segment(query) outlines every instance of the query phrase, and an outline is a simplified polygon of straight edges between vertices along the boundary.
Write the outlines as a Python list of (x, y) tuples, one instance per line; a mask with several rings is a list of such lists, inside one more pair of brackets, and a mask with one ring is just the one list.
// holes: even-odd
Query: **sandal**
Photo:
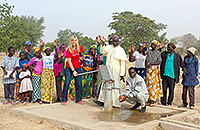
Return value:
[(16, 105), (16, 103), (15, 102), (11, 102), (12, 105)]
[(5, 105), (9, 103), (8, 101), (4, 101), (3, 104)]
[(23, 105), (26, 105), (26, 102), (23, 102)]

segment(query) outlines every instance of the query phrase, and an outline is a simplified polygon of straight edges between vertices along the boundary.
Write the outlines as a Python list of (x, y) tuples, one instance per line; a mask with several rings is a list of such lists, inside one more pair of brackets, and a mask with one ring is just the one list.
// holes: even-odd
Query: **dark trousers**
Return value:
[(167, 88), (169, 88), (169, 93), (168, 100), (167, 104), (170, 105), (172, 104), (174, 97), (174, 93), (175, 83), (175, 79), (173, 79), (167, 76), (164, 76), (163, 79), (162, 83), (163, 91), (163, 97), (161, 97), (161, 103), (162, 105), (166, 105), (167, 95)]
[(188, 105), (187, 100), (187, 89), (189, 92), (189, 94), (190, 106), (194, 106), (195, 100), (195, 87), (193, 86), (183, 86), (182, 100), (184, 105)]
[(14, 93), (15, 87), (15, 83), (11, 83), (9, 84), (4, 84), (4, 91), (5, 99), (7, 100), (12, 99), (10, 100), (14, 101)]
[[(67, 67), (66, 66), (65, 73), (65, 83), (63, 88), (62, 97), (62, 102), (67, 102), (68, 94), (68, 90), (71, 80), (71, 78), (73, 73), (71, 69)], [(81, 87), (82, 76), (81, 75), (74, 77), (75, 79), (75, 86), (76, 90), (75, 88), (76, 93), (75, 91), (76, 98), (76, 102), (78, 102), (82, 100), (81, 96), (81, 92), (82, 86)], [(75, 70), (78, 74), (82, 72), (81, 68), (75, 68)]]

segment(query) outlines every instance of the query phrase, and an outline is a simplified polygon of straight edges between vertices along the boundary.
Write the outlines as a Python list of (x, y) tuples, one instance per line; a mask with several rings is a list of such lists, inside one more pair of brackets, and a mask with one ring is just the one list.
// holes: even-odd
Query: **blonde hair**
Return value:
[(75, 38), (77, 41), (77, 43), (75, 47), (78, 53), (80, 52), (80, 49), (78, 39), (74, 34), (70, 39), (69, 42), (69, 46), (68, 44), (67, 50), (69, 47), (69, 52), (70, 50), (71, 54), (73, 54), (73, 49), (72, 42)]

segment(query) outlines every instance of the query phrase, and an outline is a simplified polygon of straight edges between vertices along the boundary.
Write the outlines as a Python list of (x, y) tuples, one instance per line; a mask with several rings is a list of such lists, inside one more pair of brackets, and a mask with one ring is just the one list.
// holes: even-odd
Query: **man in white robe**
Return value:
[[(109, 65), (111, 69), (115, 82), (115, 87), (123, 87), (123, 83), (122, 80), (124, 77), (126, 73), (126, 69), (125, 62), (128, 61), (126, 54), (124, 50), (119, 44), (119, 38), (118, 36), (114, 36), (113, 39), (113, 45), (106, 45), (108, 46), (103, 45), (100, 50), (102, 54), (106, 54), (107, 58), (106, 63), (106, 65)], [(120, 95), (119, 90), (115, 89), (112, 89), (112, 94), (113, 106), (116, 107), (121, 107), (121, 105), (118, 99), (118, 98)], [(105, 91), (101, 88), (99, 96), (98, 101), (103, 102), (104, 102), (105, 98)]]

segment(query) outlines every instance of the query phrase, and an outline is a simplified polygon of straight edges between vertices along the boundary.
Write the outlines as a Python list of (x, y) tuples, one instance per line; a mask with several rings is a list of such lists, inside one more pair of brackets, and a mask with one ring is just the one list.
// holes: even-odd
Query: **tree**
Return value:
[(22, 45), (21, 43), (25, 41), (28, 37), (26, 34), (26, 31), (23, 31), (21, 27), (24, 23), (24, 21), (20, 21), (22, 20), (17, 16), (12, 15), (14, 7), (14, 5), (10, 5), (7, 3), (5, 3), (0, 5), (0, 39), (0, 51), (7, 52), (7, 48), (11, 46), (18, 49), (22, 47)]
[(78, 40), (79, 40), (79, 44), (83, 46), (84, 48), (84, 50), (88, 50), (91, 45), (95, 43), (96, 43), (93, 39), (86, 36), (84, 37), (82, 32), (77, 32), (73, 31), (70, 29), (66, 29), (64, 30), (59, 30), (58, 35), (57, 33), (58, 38), (58, 40), (57, 38), (58, 43), (63, 43), (67, 46), (68, 46), (70, 38), (74, 35), (77, 36)]
[(45, 27), (46, 26), (42, 25), (44, 22), (44, 17), (36, 18), (33, 16), (22, 16), (20, 17), (21, 21), (22, 22), (26, 23), (22, 26), (21, 25), (22, 30), (27, 32), (27, 34), (29, 37), (29, 38), (25, 40), (27, 41), (31, 41), (34, 47), (36, 45), (41, 38), (42, 36), (43, 38), (43, 34)]
[(193, 46), (194, 47), (198, 47), (198, 40), (197, 39), (193, 34), (189, 33), (187, 34), (186, 34), (180, 37), (177, 41), (177, 45), (181, 46), (183, 48), (182, 51), (183, 49), (182, 55), (185, 55), (186, 53), (186, 51), (188, 48)]
[(135, 46), (145, 40), (146, 41), (151, 41), (158, 37), (158, 34), (161, 30), (166, 29), (167, 25), (161, 24), (163, 23), (157, 23), (156, 25), (155, 21), (143, 16), (140, 14), (133, 14), (133, 12), (127, 11), (119, 13), (117, 12), (113, 13), (113, 22), (112, 22), (107, 26), (111, 29), (109, 30), (115, 30), (115, 33), (110, 34), (109, 37), (113, 36), (114, 35), (119, 35), (121, 43), (125, 50), (127, 50), (131, 43), (132, 44), (133, 42), (134, 46)]

